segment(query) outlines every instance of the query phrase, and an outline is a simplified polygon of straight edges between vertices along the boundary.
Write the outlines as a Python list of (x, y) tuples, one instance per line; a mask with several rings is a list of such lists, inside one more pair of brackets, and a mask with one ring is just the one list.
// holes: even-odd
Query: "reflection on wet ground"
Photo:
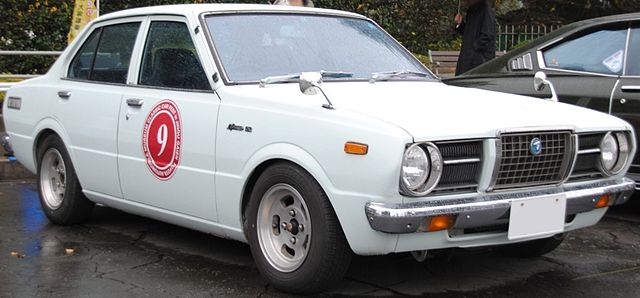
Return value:
[[(0, 296), (98, 297), (169, 296), (288, 296), (269, 287), (256, 270), (246, 245), (106, 208), (96, 208), (92, 221), (80, 226), (55, 226), (49, 223), (40, 209), (36, 186), (31, 183), (6, 183), (0, 183)], [(538, 297), (640, 297), (640, 203), (611, 210), (607, 218), (597, 226), (572, 233), (558, 250), (544, 257), (533, 259), (514, 259), (501, 256), (488, 249), (450, 251), (424, 263), (417, 263), (407, 254), (355, 258), (348, 275), (340, 286), (325, 295), (385, 296), (400, 295), (424, 295), (449, 297), (466, 296), (475, 297), (498, 296)]]

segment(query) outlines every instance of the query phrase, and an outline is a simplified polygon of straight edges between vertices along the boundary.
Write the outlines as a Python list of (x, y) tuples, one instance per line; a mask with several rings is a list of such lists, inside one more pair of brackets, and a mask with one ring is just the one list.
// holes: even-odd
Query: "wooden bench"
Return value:
[[(441, 75), (448, 76), (455, 74), (455, 72), (460, 52), (458, 51), (435, 51), (429, 50), (428, 55), (430, 62), (430, 67), (437, 75)], [(506, 52), (504, 51), (496, 52), (496, 57), (502, 57)]]

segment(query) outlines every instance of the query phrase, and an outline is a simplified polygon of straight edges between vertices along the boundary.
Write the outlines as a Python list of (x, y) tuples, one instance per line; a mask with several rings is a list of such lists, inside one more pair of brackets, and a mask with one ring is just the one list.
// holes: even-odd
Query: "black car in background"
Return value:
[[(544, 98), (556, 97), (559, 101), (581, 106), (611, 114), (624, 119), (634, 126), (637, 140), (640, 127), (640, 12), (582, 21), (568, 25), (523, 47), (512, 51), (499, 58), (492, 60), (460, 76), (443, 80), (446, 84), (466, 87), (470, 87)], [(628, 175), (635, 180), (640, 182), (640, 159), (637, 154)], [(585, 173), (590, 173), (589, 169), (585, 169)], [(534, 75), (538, 78), (535, 84)], [(594, 168), (592, 174), (597, 174)], [(640, 183), (635, 187), (639, 189)]]

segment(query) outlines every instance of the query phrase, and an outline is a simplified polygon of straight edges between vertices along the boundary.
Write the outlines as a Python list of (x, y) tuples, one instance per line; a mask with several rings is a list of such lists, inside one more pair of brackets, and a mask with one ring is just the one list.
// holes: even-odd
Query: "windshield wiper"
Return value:
[(406, 77), (410, 76), (424, 78), (434, 78), (431, 74), (423, 72), (405, 70), (403, 71), (397, 71), (379, 72), (373, 73), (370, 78), (369, 82), (374, 83), (377, 81), (384, 81), (389, 80), (396, 77)]
[[(279, 76), (270, 76), (260, 80), (260, 87), (264, 87), (269, 84), (280, 83), (290, 82), (296, 80), (300, 78), (301, 73), (294, 73), (296, 74), (291, 74)], [(335, 71), (319, 71), (323, 78), (349, 78), (353, 77), (354, 73)]]

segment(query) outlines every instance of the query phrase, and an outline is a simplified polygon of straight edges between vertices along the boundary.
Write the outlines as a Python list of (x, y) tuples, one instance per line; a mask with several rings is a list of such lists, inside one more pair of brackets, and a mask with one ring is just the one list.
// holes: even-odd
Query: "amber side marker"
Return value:
[(595, 207), (598, 208), (603, 208), (608, 207), (611, 200), (610, 195), (602, 195), (598, 200)]
[(359, 155), (366, 155), (368, 152), (368, 145), (359, 143), (351, 142), (346, 142), (344, 146), (344, 152), (348, 154)]
[(453, 225), (455, 221), (455, 216), (451, 215), (439, 215), (437, 216), (431, 217), (428, 227), (428, 231), (431, 232), (445, 230), (450, 229)]

